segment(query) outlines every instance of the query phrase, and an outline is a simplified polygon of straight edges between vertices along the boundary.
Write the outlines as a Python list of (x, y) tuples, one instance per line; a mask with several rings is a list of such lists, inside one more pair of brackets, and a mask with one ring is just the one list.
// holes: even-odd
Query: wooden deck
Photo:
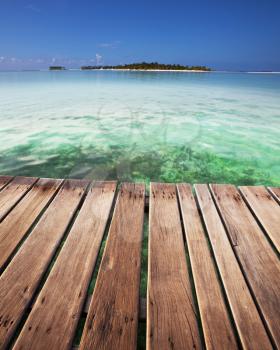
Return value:
[[(86, 180), (60, 180), (1, 176), (0, 181), (0, 349), (52, 350), (61, 349), (133, 349), (144, 347), (140, 340), (146, 327), (146, 349), (265, 349), (280, 348), (280, 188), (238, 187), (230, 185), (200, 185), (151, 183), (149, 197), (145, 194), (145, 186), (141, 184), (106, 182), (90, 182)], [(148, 270), (141, 269), (143, 240), (144, 222), (149, 223), (148, 244)], [(144, 273), (148, 273), (147, 297), (141, 299), (140, 284)]]

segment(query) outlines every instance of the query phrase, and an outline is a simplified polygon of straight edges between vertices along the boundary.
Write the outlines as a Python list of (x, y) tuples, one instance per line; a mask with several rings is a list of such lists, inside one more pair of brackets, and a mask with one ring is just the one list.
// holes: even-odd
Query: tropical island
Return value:
[(58, 71), (62, 70), (66, 70), (66, 68), (62, 66), (51, 66), (50, 65), (49, 70), (60, 70)]
[(186, 66), (178, 64), (163, 64), (156, 62), (146, 63), (148, 62), (143, 62), (141, 63), (136, 63), (120, 65), (104, 66), (100, 65), (96, 66), (83, 66), (82, 65), (81, 70), (132, 70), (156, 70), (163, 71), (161, 70), (168, 71), (211, 71), (211, 68), (204, 66), (190, 66), (186, 65)]

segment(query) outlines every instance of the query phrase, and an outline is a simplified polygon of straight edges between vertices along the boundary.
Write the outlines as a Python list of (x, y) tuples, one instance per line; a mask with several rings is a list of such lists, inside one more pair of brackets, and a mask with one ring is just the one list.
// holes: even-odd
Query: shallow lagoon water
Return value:
[(149, 181), (223, 182), (227, 183), (280, 185), (280, 74), (216, 73), (79, 71), (47, 72), (0, 72), (0, 174), (50, 177), (65, 177)]

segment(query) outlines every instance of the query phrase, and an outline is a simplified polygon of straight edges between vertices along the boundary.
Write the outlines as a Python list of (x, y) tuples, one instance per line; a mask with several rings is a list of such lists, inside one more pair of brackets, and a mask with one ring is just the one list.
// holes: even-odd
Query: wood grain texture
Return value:
[(148, 273), (147, 308), (147, 349), (157, 349), (161, 350), (170, 349), (197, 349), (201, 348), (201, 344), (199, 335), (196, 311), (194, 305), (191, 287), (189, 279), (184, 246), (183, 235), (180, 219), (176, 193), (176, 187), (172, 184), (161, 184), (151, 183), (150, 196), (149, 250)]
[(57, 248), (70, 221), (74, 214), (83, 195), (87, 182), (78, 180), (67, 180), (63, 185), (56, 197), (26, 240), (25, 241), (11, 262), (0, 277), (0, 348), (5, 350), (24, 312), (28, 306), (33, 295)]
[(27, 350), (38, 349), (42, 350), (47, 349), (70, 349), (72, 341), (85, 299), (89, 282), (91, 277), (108, 218), (114, 195), (116, 188), (116, 182), (106, 182), (104, 183), (95, 183), (90, 190), (75, 222), (52, 270), (25, 324), (15, 345), (14, 349), (25, 349)]
[(0, 193), (0, 222), (5, 216), (24, 195), (34, 184), (37, 180), (37, 178), (31, 177), (15, 177)]
[(202, 215), (207, 231), (225, 291), (232, 314), (239, 336), (240, 341), (244, 349), (264, 350), (272, 348), (271, 344), (257, 309), (235, 256), (225, 230), (213, 201), (207, 185), (195, 185), (195, 190)]
[(241, 186), (240, 190), (246, 201), (259, 222), (262, 226), (271, 240), (278, 252), (280, 252), (280, 207), (278, 204), (269, 193), (263, 186)]
[(280, 204), (280, 188), (272, 187), (268, 187), (268, 189), (278, 203)]
[(137, 335), (140, 277), (141, 249), (144, 212), (144, 208), (145, 186), (141, 184), (131, 184), (125, 183), (122, 187), (119, 193), (106, 245), (98, 275), (93, 295), (81, 340), (80, 349), (116, 349), (129, 350), (136, 349), (137, 343)]
[(0, 176), (0, 192), (13, 178), (12, 176)]
[(52, 198), (56, 192), (62, 180), (40, 179), (24, 197), (19, 203), (0, 224), (0, 271), (6, 263), (17, 246), (39, 214)]
[(189, 253), (196, 292), (202, 324), (205, 342), (207, 349), (237, 349), (238, 347), (228, 314), (227, 308), (224, 300), (223, 295), (211, 254), (194, 197), (192, 193), (192, 187), (186, 183), (177, 185), (179, 199)]
[(231, 185), (211, 185), (211, 190), (222, 217), (234, 250), (239, 260), (245, 275), (261, 311), (271, 335), (277, 347), (280, 347), (280, 329), (279, 325), (280, 315), (280, 265), (279, 260), (250, 211), (235, 187)]

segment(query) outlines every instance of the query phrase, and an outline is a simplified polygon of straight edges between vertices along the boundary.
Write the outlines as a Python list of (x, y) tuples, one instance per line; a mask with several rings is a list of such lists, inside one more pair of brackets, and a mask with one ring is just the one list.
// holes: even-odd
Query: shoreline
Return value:
[(69, 69), (67, 70), (76, 71), (125, 71), (138, 72), (136, 71), (145, 72), (172, 72), (193, 73), (227, 73), (232, 74), (230, 73), (245, 74), (280, 74), (280, 71), (226, 71), (212, 70), (208, 71), (204, 70), (170, 70), (150, 69), (100, 69), (82, 69), (76, 68), (78, 69), (73, 68), (75, 69)]
[(143, 72), (180, 72), (187, 73), (185, 72), (192, 73), (192, 72), (199, 73), (208, 73), (213, 71), (197, 70), (167, 70), (161, 69), (163, 70), (157, 69), (123, 69), (109, 68), (107, 69), (68, 69), (71, 70), (90, 71), (125, 71), (138, 72), (136, 71)]

